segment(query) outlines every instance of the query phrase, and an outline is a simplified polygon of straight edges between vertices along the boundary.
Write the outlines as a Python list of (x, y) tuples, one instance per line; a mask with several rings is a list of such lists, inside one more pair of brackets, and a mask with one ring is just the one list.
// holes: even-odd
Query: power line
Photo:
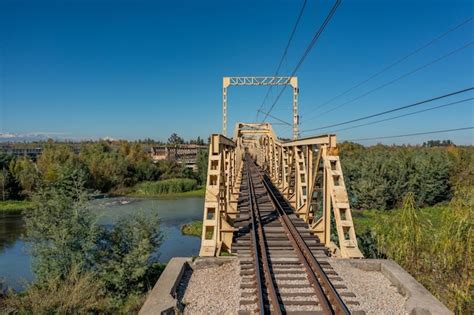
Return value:
[(393, 62), (379, 71), (358, 83), (341, 93), (332, 98), (320, 105), (306, 113), (305, 115), (309, 114), (323, 107), (337, 99), (342, 96), (343, 96), (371, 80), (377, 77), (381, 74), (387, 71), (411, 57), (440, 40), (441, 39), (451, 33), (473, 20), (472, 16), (459, 24), (443, 33), (421, 46)]
[(383, 115), (394, 112), (413, 107), (421, 105), (427, 103), (452, 96), (464, 93), (469, 91), (474, 90), (474, 87), (470, 87), (465, 89), (464, 89), (453, 92), (425, 100), (419, 101), (415, 103), (395, 108), (374, 114), (369, 115), (339, 123), (334, 124), (322, 127), (303, 130), (302, 132), (312, 131), (330, 128), (355, 122)]
[[(293, 28), (286, 46), (283, 54), (280, 60), (276, 70), (274, 76), (277, 76), (280, 69), (284, 60), (287, 55), (289, 48), (295, 34), (300, 21), (307, 3), (307, 0), (304, 0), (303, 4), (300, 10), (295, 24)], [(258, 119), (258, 116), (264, 105), (268, 97), (273, 86), (270, 86), (259, 109), (257, 111), (257, 115), (255, 121), (259, 120)]]
[(467, 101), (474, 100), (474, 98), (469, 98), (467, 99), (466, 99), (450, 103), (437, 106), (430, 108), (417, 111), (405, 114), (392, 117), (375, 121), (357, 125), (332, 131), (330, 132), (333, 133), (353, 129), (365, 126), (371, 125), (382, 122), (393, 120), (400, 118), (417, 114), (421, 113), (450, 106), (456, 105), (467, 102)]
[(368, 91), (352, 99), (334, 107), (322, 113), (317, 116), (314, 116), (306, 120), (306, 121), (314, 119), (316, 117), (320, 117), (324, 115), (334, 111), (355, 101), (360, 99), (374, 92), (394, 83), (407, 77), (432, 65), (462, 50), (467, 48), (473, 44), (474, 44), (474, 41), (472, 41), (435, 59), (423, 65), (400, 76), (379, 86)]
[[(272, 115), (268, 114), (269, 117), (274, 119), (280, 122), (285, 125), (291, 126), (293, 125), (279, 118)], [(264, 112), (259, 110), (259, 112), (265, 113)]]
[(344, 141), (360, 141), (371, 140), (384, 139), (395, 138), (413, 136), (423, 135), (441, 133), (451, 132), (458, 131), (474, 129), (474, 125), (470, 127), (466, 127), (453, 129), (439, 130), (434, 131), (424, 132), (415, 133), (398, 135), (388, 136), (376, 137), (368, 138), (352, 139), (348, 139)]
[[(309, 53), (314, 46), (327, 25), (336, 11), (342, 0), (336, 0), (333, 6), (318, 30), (313, 37), (313, 38), (300, 59), (290, 76), (291, 78), (297, 72), (299, 68), (302, 64)], [(261, 121), (264, 122), (277, 103), (281, 97), (287, 86), (285, 85), (281, 90), (276, 99), (273, 103), (269, 110), (265, 114), (265, 118)]]

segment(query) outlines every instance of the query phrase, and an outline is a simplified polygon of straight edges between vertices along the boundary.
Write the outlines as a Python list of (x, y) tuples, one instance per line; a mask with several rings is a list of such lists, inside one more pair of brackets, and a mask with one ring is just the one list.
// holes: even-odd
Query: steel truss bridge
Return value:
[[(217, 134), (212, 135), (209, 151), (209, 159), (203, 222), (203, 230), (200, 256), (217, 256), (224, 252), (234, 253), (233, 245), (234, 235), (237, 230), (236, 223), (239, 218), (239, 199), (242, 193), (242, 179), (244, 167), (244, 159), (246, 154), (254, 161), (292, 208), (297, 217), (303, 220), (314, 237), (331, 251), (333, 255), (350, 258), (361, 258), (362, 255), (358, 247), (340, 160), (336, 146), (336, 136), (330, 134), (288, 141), (280, 141), (273, 131), (270, 123), (237, 123), (233, 139)], [(331, 231), (334, 227), (337, 232), (338, 244), (331, 240)]]
[[(348, 308), (335, 289), (329, 277), (331, 267), (323, 264), (318, 258), (332, 256), (348, 258), (364, 258), (358, 246), (342, 169), (334, 133), (306, 138), (298, 138), (297, 100), (298, 90), (296, 77), (223, 77), (223, 134), (213, 134), (210, 139), (208, 167), (200, 256), (219, 256), (224, 253), (237, 254), (239, 258), (242, 278), (241, 288), (253, 290), (242, 295), (239, 304), (251, 312), (283, 314), (300, 303), (314, 311), (325, 314), (349, 314)], [(293, 87), (293, 141), (282, 141), (277, 137), (270, 123), (237, 123), (232, 138), (226, 137), (227, 127), (227, 88), (233, 85), (257, 86), (266, 85), (289, 85)], [(280, 276), (301, 279), (301, 273), (306, 274), (302, 288), (313, 288), (314, 292), (309, 300), (296, 300), (275, 283)], [(336, 230), (337, 240), (331, 239), (331, 233)]]

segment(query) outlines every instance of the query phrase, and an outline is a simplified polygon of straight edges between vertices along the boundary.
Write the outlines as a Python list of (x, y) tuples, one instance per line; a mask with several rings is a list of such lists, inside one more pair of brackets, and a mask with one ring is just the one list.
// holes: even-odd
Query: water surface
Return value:
[[(163, 242), (158, 252), (160, 262), (166, 263), (174, 256), (196, 256), (199, 251), (200, 241), (198, 237), (182, 235), (180, 229), (181, 225), (196, 220), (202, 220), (204, 199), (200, 197), (164, 200), (160, 199), (109, 198), (91, 201), (92, 209), (97, 213), (100, 223), (107, 224), (112, 224), (118, 219), (132, 214), (138, 211), (146, 213), (157, 213), (161, 220), (160, 227), (164, 237)], [(22, 214), (0, 213), (0, 282), (9, 287), (19, 290), (28, 282), (34, 278), (30, 268), (31, 259), (26, 250), (27, 245), (21, 238), (25, 230)]]

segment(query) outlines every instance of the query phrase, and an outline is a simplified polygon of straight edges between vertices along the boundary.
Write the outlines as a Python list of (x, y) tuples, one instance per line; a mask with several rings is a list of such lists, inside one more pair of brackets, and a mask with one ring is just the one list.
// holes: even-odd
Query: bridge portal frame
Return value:
[(299, 119), (298, 114), (298, 98), (299, 90), (297, 77), (261, 76), (263, 77), (250, 76), (248, 77), (244, 76), (242, 77), (223, 77), (222, 104), (222, 134), (227, 137), (227, 124), (228, 112), (227, 90), (229, 86), (291, 86), (293, 89), (293, 124), (292, 128), (293, 135), (293, 139), (297, 139), (299, 131), (298, 128)]

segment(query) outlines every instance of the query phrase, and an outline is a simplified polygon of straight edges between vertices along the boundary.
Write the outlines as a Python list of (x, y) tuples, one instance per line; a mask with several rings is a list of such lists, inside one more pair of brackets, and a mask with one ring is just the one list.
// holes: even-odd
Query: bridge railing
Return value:
[(205, 196), (202, 238), (200, 256), (214, 256), (219, 255), (223, 247), (227, 250), (231, 248), (233, 229), (231, 221), (236, 215), (236, 205), (239, 188), (237, 184), (240, 178), (239, 169), (243, 160), (236, 149), (236, 142), (221, 135), (212, 134), (209, 147), (208, 170)]

